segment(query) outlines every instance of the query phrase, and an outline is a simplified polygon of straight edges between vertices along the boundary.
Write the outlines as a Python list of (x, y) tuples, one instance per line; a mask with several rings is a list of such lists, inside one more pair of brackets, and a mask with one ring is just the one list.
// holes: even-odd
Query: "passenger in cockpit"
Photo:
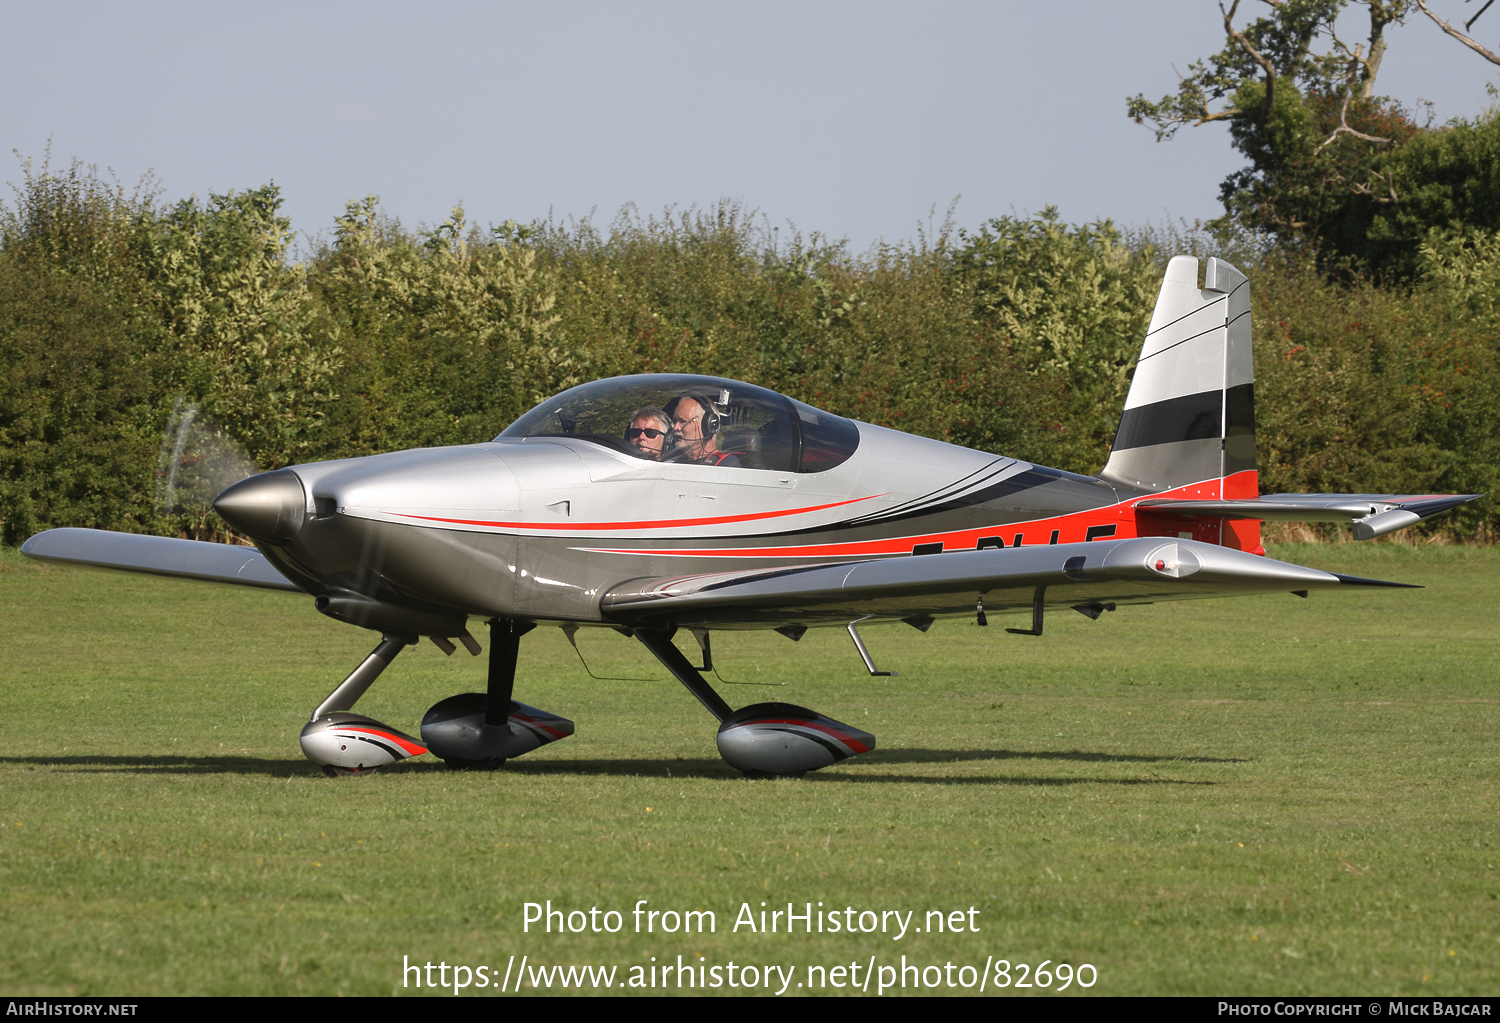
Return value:
[(737, 467), (742, 464), (737, 454), (721, 452), (716, 444), (722, 416), (710, 397), (694, 394), (684, 394), (673, 400), (665, 409), (671, 419), (676, 447), (670, 460), (707, 465), (716, 465)]
[(625, 433), (625, 439), (638, 457), (661, 461), (671, 428), (670, 421), (666, 412), (658, 408), (646, 407), (635, 412)]

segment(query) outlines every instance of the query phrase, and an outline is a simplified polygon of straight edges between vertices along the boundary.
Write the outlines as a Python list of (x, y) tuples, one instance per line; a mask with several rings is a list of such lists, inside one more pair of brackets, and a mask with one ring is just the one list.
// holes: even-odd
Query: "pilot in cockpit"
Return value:
[(710, 397), (696, 394), (683, 394), (669, 403), (665, 411), (671, 417), (675, 446), (669, 460), (697, 464), (736, 467), (742, 465), (738, 455), (719, 451), (717, 437), (723, 417)]
[(666, 412), (659, 408), (645, 407), (634, 412), (624, 438), (638, 457), (661, 461), (671, 429), (670, 420)]

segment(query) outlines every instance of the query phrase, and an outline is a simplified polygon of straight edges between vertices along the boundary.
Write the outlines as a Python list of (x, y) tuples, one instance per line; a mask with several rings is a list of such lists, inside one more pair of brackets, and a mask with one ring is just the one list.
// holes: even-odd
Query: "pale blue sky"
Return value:
[[(1220, 126), (1191, 129), (1164, 145), (1123, 116), (1127, 94), (1163, 95), (1174, 87), (1173, 68), (1217, 49), (1223, 39), (1218, 10), (1210, 0), (1095, 3), (377, 3), (6, 3), (0, 4), (0, 147), (39, 157), (51, 138), (54, 165), (76, 158), (112, 169), (126, 183), (153, 169), (170, 198), (278, 182), (297, 229), (325, 232), (347, 199), (374, 193), (408, 225), (440, 221), (457, 201), (479, 223), (594, 214), (605, 222), (630, 201), (646, 212), (733, 197), (780, 224), (849, 239), (854, 246), (910, 238), (935, 204), (939, 216), (956, 195), (959, 225), (1056, 204), (1070, 222), (1109, 217), (1126, 224), (1218, 215), (1218, 182), (1238, 165)], [(1419, 14), (1393, 33), (1379, 89), (1404, 101), (1432, 100), (1440, 119), (1478, 114), (1498, 69), (1460, 47)], [(1500, 11), (1475, 27), (1492, 46), (1500, 36)], [(1473, 13), (1456, 0), (1432, 0), (1451, 19)], [(20, 177), (13, 161), (0, 179)]]

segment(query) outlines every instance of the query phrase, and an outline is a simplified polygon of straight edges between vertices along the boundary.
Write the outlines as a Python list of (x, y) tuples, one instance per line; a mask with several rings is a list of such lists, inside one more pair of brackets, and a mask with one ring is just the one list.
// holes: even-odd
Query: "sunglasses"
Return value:
[(626, 436), (628, 440), (636, 440), (643, 434), (649, 439), (656, 439), (664, 436), (664, 431), (652, 428), (629, 428), (626, 432)]

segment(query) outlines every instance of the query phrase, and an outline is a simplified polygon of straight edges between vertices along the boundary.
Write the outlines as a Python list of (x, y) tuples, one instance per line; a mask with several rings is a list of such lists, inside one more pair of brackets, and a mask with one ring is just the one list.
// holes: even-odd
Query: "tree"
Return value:
[(508, 221), (486, 233), (469, 227), (460, 207), (438, 226), (410, 234), (381, 214), (376, 196), (348, 203), (337, 223), (335, 241), (318, 252), (307, 271), (313, 298), (346, 351), (347, 365), (340, 369), (341, 396), (330, 408), (332, 428), (324, 439), (328, 452), (361, 453), (428, 444), (471, 443), (490, 438), (532, 404), (579, 381), (573, 373), (572, 354), (554, 342), (556, 283), (552, 274), (539, 267), (528, 229)]
[(332, 399), (341, 353), (331, 339), (315, 328), (304, 268), (288, 264), (285, 257), (294, 232), (279, 211), (282, 200), (275, 184), (248, 191), (211, 195), (207, 204), (188, 198), (157, 214), (142, 243), (142, 261), (159, 302), (162, 321), (175, 339), (177, 376), (173, 383), (243, 444), (256, 464), (269, 469), (306, 457), (325, 404)]
[(1413, 8), (1412, 0), (1360, 0), (1368, 15), (1368, 37), (1352, 46), (1338, 35), (1336, 22), (1347, 0), (1266, 0), (1272, 12), (1238, 29), (1234, 24), (1239, 0), (1226, 11), (1220, 6), (1227, 43), (1219, 53), (1190, 65), (1176, 93), (1153, 103), (1140, 94), (1127, 101), (1128, 114), (1139, 123), (1151, 123), (1159, 141), (1170, 139), (1182, 126), (1227, 121), (1235, 148), (1247, 157), (1250, 165), (1227, 178), (1220, 189), (1228, 220), (1272, 235), (1282, 242), (1348, 251), (1347, 223), (1352, 208), (1393, 202), (1385, 158), (1421, 130), (1398, 104), (1373, 92), (1386, 49), (1388, 28), (1403, 22)]
[[(1271, 13), (1236, 28), (1237, 0), (1227, 11), (1220, 7), (1227, 42), (1219, 53), (1190, 65), (1175, 94), (1152, 103), (1139, 94), (1126, 103), (1130, 117), (1154, 127), (1158, 141), (1169, 139), (1183, 126), (1227, 122), (1233, 144), (1250, 162), (1220, 186), (1226, 214), (1216, 226), (1250, 228), (1292, 249), (1314, 251), (1325, 270), (1368, 269), (1385, 279), (1412, 280), (1418, 272), (1421, 246), (1431, 230), (1500, 229), (1500, 123), (1493, 114), (1438, 126), (1416, 123), (1399, 103), (1375, 93), (1376, 78), (1387, 49), (1387, 31), (1419, 9), (1448, 34), (1489, 61), (1500, 64), (1500, 57), (1436, 15), (1423, 0), (1356, 0), (1368, 17), (1368, 37), (1352, 46), (1338, 35), (1337, 20), (1351, 0), (1264, 0)], [(1491, 4), (1487, 3), (1462, 26), (1469, 30)]]

